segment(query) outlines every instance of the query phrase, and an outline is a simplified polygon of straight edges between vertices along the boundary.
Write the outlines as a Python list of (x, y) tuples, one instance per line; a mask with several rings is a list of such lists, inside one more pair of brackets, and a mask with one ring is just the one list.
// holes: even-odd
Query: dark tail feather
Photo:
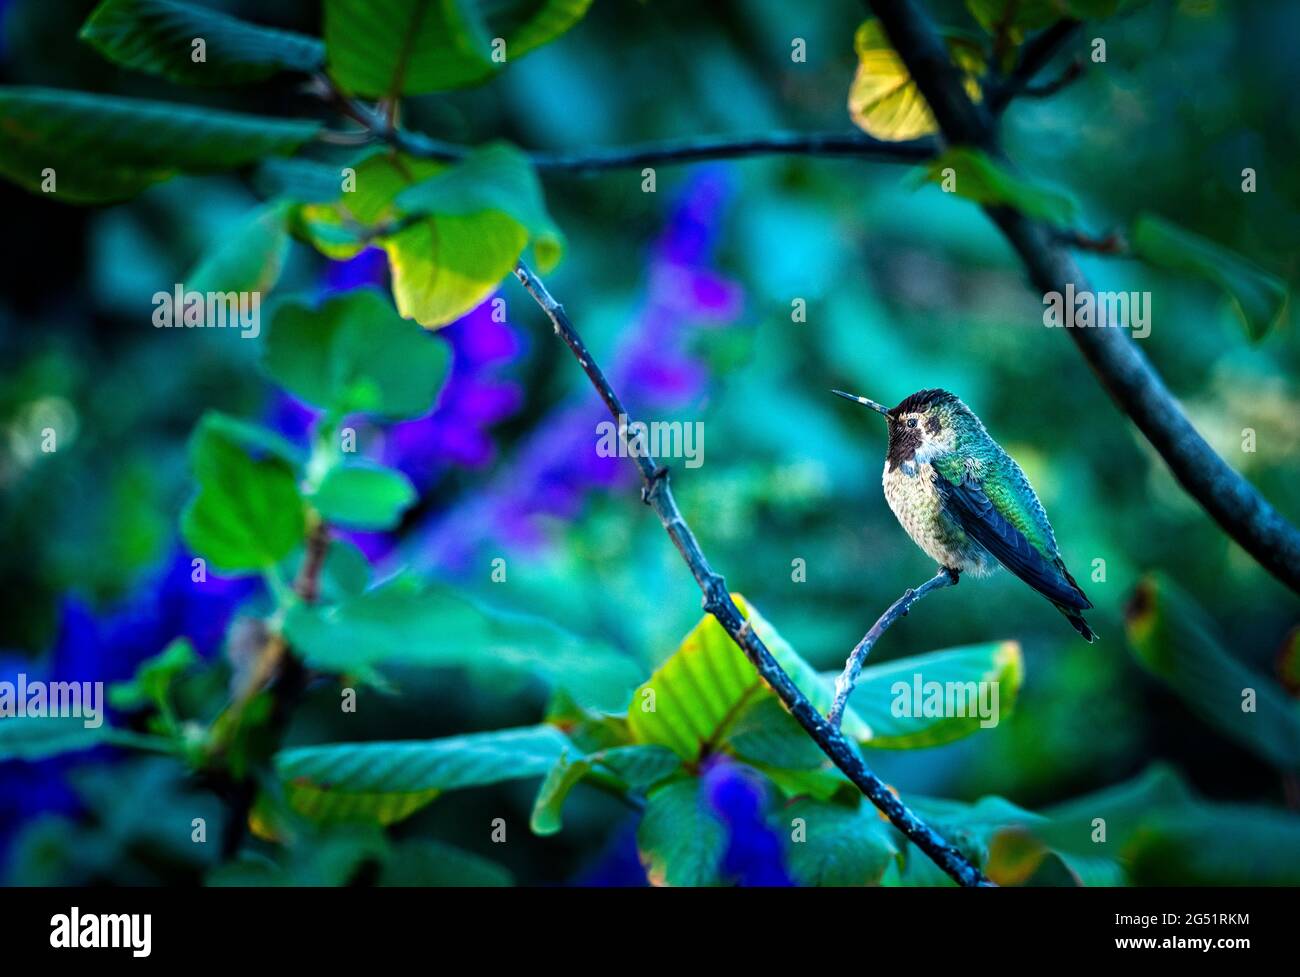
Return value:
[(1056, 604), (1057, 608), (1081, 636), (1090, 643), (1096, 641), (1096, 636), (1080, 612), (1076, 609)]

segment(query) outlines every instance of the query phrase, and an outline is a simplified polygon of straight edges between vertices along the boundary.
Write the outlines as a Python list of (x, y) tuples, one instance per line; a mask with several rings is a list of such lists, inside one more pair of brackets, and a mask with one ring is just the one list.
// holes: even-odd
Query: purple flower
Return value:
[[(158, 654), (175, 638), (187, 637), (201, 656), (210, 657), (218, 651), (229, 623), (238, 606), (262, 586), (256, 578), (228, 579), (208, 573), (204, 582), (193, 581), (190, 555), (178, 550), (154, 580), (129, 601), (106, 615), (97, 618), (83, 602), (71, 596), (63, 601), (58, 637), (45, 661), (31, 662), (12, 657), (0, 658), (0, 681), (15, 681), (19, 672), (44, 681), (85, 681), (110, 683), (130, 679), (141, 662)], [(77, 809), (76, 797), (65, 781), (67, 772), (78, 765), (108, 760), (116, 754), (112, 749), (98, 748), (92, 751), (61, 756), (33, 763), (14, 761), (0, 762), (0, 797), (6, 802), (0, 809), (0, 863), (15, 833), (25, 821), (42, 813), (70, 813)]]
[(784, 865), (781, 839), (766, 821), (767, 793), (764, 782), (756, 772), (724, 756), (716, 756), (709, 761), (703, 775), (705, 794), (711, 807), (727, 827), (728, 841), (722, 864), (722, 872), (741, 886), (790, 886), (794, 884)]

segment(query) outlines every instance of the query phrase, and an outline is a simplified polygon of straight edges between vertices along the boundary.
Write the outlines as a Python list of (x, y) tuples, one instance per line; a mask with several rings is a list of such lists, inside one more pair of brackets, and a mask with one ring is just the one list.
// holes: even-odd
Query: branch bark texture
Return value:
[[(674, 500), (667, 472), (652, 456), (636, 452), (631, 444), (629, 452), (642, 478), (642, 499), (655, 512), (689, 568), (703, 594), (703, 609), (715, 618), (802, 727), (830, 759), (895, 826), (956, 882), (965, 886), (991, 885), (977, 867), (916, 815), (864, 763), (855, 746), (819, 712), (792, 681), (742, 615), (728, 592), (723, 577), (712, 569)], [(558, 336), (566, 343), (614, 419), (631, 416), (566, 314), (538, 277), (521, 262), (516, 267), (515, 276), (546, 314)]]
[[(1072, 328), (1067, 331), (1106, 390), (1161, 455), (1179, 483), (1217, 521), (1221, 528), (1282, 583), (1300, 594), (1300, 533), (1202, 438), (1137, 345), (1121, 328)], [(886, 33), (931, 108), (944, 139), (951, 144), (971, 145), (997, 155), (998, 149), (989, 116), (968, 99), (957, 70), (947, 58), (938, 30), (922, 8), (909, 0), (868, 0), (869, 9), (879, 18)], [(1071, 256), (1045, 226), (1010, 208), (986, 205), (985, 210), (1020, 257), (1033, 287), (1040, 292), (1065, 292), (1068, 283), (1078, 292), (1090, 290), (1089, 284)], [(1073, 28), (1049, 29), (1056, 44), (1070, 36)], [(1034, 61), (1039, 66), (1047, 62), (1045, 56)], [(1032, 73), (1023, 72), (1026, 84)]]

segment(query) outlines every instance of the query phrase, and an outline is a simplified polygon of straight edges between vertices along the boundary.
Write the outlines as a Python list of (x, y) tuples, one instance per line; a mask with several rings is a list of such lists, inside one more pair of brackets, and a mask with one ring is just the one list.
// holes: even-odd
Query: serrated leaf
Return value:
[(5, 690), (0, 687), (0, 762), (12, 760), (35, 761), (65, 753), (88, 749), (106, 741), (111, 730), (106, 723), (96, 727), (87, 728), (83, 717), (52, 717), (16, 716), (16, 702), (3, 703)]
[(186, 277), (186, 289), (203, 293), (218, 292), (269, 293), (279, 279), (289, 247), (288, 204), (277, 203), (258, 208), (243, 218), (229, 234), (223, 236)]
[[(265, 79), (280, 71), (313, 72), (324, 63), (324, 44), (318, 39), (288, 31), (252, 24), (204, 7), (161, 0), (104, 0), (91, 14), (79, 34), (109, 60), (130, 68), (156, 74), (178, 83), (202, 85), (240, 84)], [(193, 41), (203, 39), (203, 60), (195, 61)]]
[(369, 462), (356, 461), (329, 468), (317, 488), (309, 496), (309, 500), (327, 522), (357, 529), (374, 531), (391, 529), (401, 521), (402, 515), (417, 499), (417, 492), (407, 477), (399, 471)]
[(967, 147), (952, 147), (923, 166), (916, 184), (928, 182), (946, 185), (948, 174), (944, 171), (952, 169), (952, 190), (956, 195), (983, 205), (1004, 205), (1014, 208), (1029, 217), (1059, 224), (1067, 223), (1077, 212), (1077, 203), (1070, 195), (1019, 176), (978, 150)]
[(770, 816), (772, 826), (786, 841), (786, 864), (791, 876), (802, 886), (861, 886), (878, 884), (889, 866), (899, 857), (899, 851), (890, 827), (869, 804), (856, 802), (852, 807), (804, 799), (781, 808)]
[(503, 68), (505, 63), (494, 58), (494, 38), (504, 38), (506, 62), (512, 61), (565, 32), (584, 15), (592, 0), (511, 0), (486, 6), (471, 0), (325, 0), (324, 28), (329, 74), (346, 92), (374, 97), (433, 92), (475, 84), (487, 80)]
[[(720, 748), (738, 717), (758, 699), (774, 695), (714, 617), (707, 614), (683, 641), (675, 653), (634, 693), (628, 716), (629, 728), (637, 742), (665, 744), (687, 760), (698, 760), (705, 749)], [(833, 699), (833, 685), (818, 675), (740, 594), (732, 595), (738, 607), (775, 658), (816, 709), (824, 714)], [(862, 740), (872, 735), (870, 729), (852, 709), (845, 711), (842, 729), (852, 738)]]
[(282, 751), (275, 756), (275, 768), (296, 810), (309, 816), (329, 820), (371, 820), (390, 824), (429, 803), (440, 792), (543, 776), (570, 745), (562, 733), (549, 726), (535, 726), (422, 741), (375, 742), (304, 747)]
[(1285, 282), (1230, 250), (1152, 214), (1144, 213), (1133, 224), (1131, 245), (1136, 255), (1154, 266), (1197, 276), (1212, 282), (1225, 292), (1249, 339), (1256, 342), (1286, 320), (1289, 303), (1289, 291)]
[(602, 768), (609, 771), (633, 789), (643, 789), (658, 783), (681, 768), (681, 759), (671, 750), (655, 745), (631, 745), (603, 749), (592, 755), (592, 759)]
[(191, 106), (61, 90), (11, 87), (0, 89), (0, 173), (33, 192), (40, 192), (49, 169), (55, 174), (54, 198), (76, 202), (98, 202), (124, 199), (178, 172), (204, 173), (236, 168), (270, 155), (288, 153), (315, 136), (322, 126), (316, 121), (275, 119)]
[(637, 833), (637, 846), (650, 883), (657, 886), (711, 886), (721, 884), (719, 872), (727, 841), (727, 829), (709, 808), (701, 790), (701, 782), (695, 778), (686, 778), (656, 789), (648, 796), (646, 809)]
[[(875, 138), (890, 141), (905, 141), (935, 133), (937, 127), (930, 109), (900, 58), (890, 44), (878, 20), (873, 18), (861, 23), (855, 34), (854, 45), (858, 58), (858, 66), (849, 91), (848, 106), (853, 123)], [(965, 86), (968, 94), (975, 102), (980, 100), (981, 92), (977, 79), (983, 71), (982, 57), (974, 46), (958, 40), (950, 40), (949, 45), (954, 60), (965, 74)]]
[[(1165, 682), (1201, 720), (1280, 769), (1294, 770), (1300, 767), (1300, 703), (1291, 700), (1271, 676), (1256, 673), (1224, 648), (1210, 621), (1196, 603), (1162, 575), (1151, 575), (1140, 582), (1126, 610), (1126, 632), (1134, 655), (1146, 670)], [(1247, 690), (1252, 690), (1251, 709), (1245, 709)]]
[(616, 709), (625, 705), (637, 671), (629, 658), (593, 639), (574, 635), (543, 618), (480, 605), (449, 589), (400, 576), (333, 609), (297, 607), (290, 611), (284, 624), (287, 637), (309, 665), (325, 671), (348, 672), (365, 666), (467, 667), (491, 679), (502, 674), (530, 676), (554, 687), (563, 687), (584, 704)]
[[(911, 749), (938, 746), (980, 731), (985, 721), (999, 722), (1012, 712), (1023, 678), (1023, 661), (1019, 644), (1008, 640), (939, 651), (864, 668), (850, 700), (874, 734), (862, 744), (867, 747), (887, 749)], [(987, 706), (989, 715), (981, 717), (981, 710)], [(826, 673), (827, 680), (837, 673)]]
[(209, 412), (200, 422), (190, 440), (190, 455), (198, 488), (182, 515), (181, 530), (187, 546), (219, 570), (238, 573), (265, 570), (284, 558), (304, 539), (306, 526), (304, 509), (293, 470), (281, 457), (271, 455), (258, 459), (249, 456), (243, 444), (231, 436), (230, 429), (221, 416)]
[(286, 301), (277, 307), (267, 335), (264, 366), (271, 377), (300, 399), (338, 415), (365, 412), (396, 419), (418, 416), (431, 409), (447, 372), (449, 357), (447, 346), (401, 319), (376, 289), (355, 289), (315, 307), (301, 301)]

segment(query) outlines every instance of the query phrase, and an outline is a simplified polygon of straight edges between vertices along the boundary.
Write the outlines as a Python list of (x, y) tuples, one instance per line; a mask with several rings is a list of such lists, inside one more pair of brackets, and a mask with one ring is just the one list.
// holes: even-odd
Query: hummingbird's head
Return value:
[(891, 409), (873, 401), (837, 390), (832, 392), (875, 410), (886, 418), (888, 429), (887, 463), (890, 471), (901, 467), (909, 474), (914, 474), (918, 465), (926, 463), (957, 448), (958, 427), (966, 417), (973, 417), (969, 410), (955, 395), (940, 389), (925, 389), (912, 394)]

